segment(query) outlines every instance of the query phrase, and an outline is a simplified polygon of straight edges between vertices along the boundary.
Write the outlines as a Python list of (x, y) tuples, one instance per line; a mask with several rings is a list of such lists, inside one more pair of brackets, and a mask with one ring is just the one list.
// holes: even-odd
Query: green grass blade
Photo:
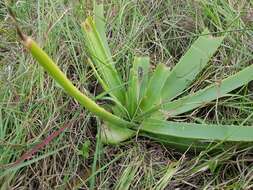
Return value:
[(253, 127), (247, 126), (220, 125), (208, 124), (200, 124), (180, 122), (165, 121), (161, 120), (152, 119), (148, 119), (142, 123), (141, 128), (142, 131), (155, 134), (165, 136), (169, 139), (172, 137), (187, 139), (194, 141), (194, 140), (207, 141), (211, 142), (214, 141), (221, 141), (228, 142), (226, 141), (239, 142), (253, 142)]
[(212, 55), (216, 52), (217, 48), (222, 44), (223, 37), (213, 37), (209, 35), (204, 35), (210, 32), (206, 29), (198, 39), (194, 42), (190, 48), (180, 60), (177, 64), (172, 70), (166, 82), (162, 92), (162, 99), (166, 100), (170, 100), (177, 96), (186, 88), (190, 85), (201, 70), (205, 67)]
[(140, 107), (143, 110), (141, 111), (145, 111), (149, 109), (155, 105), (160, 103), (161, 97), (161, 93), (165, 83), (170, 71), (169, 70), (164, 64), (159, 64), (156, 68), (153, 74), (150, 79), (146, 92), (142, 100)]
[(4, 176), (11, 173), (11, 172), (18, 171), (18, 169), (20, 169), (26, 166), (30, 165), (39, 161), (40, 160), (45, 159), (45, 158), (55, 154), (60, 151), (70, 146), (68, 145), (64, 145), (66, 146), (62, 146), (62, 147), (52, 151), (44, 154), (40, 156), (38, 156), (38, 157), (27, 161), (13, 167), (10, 167), (6, 169), (2, 172), (1, 170), (0, 175), (0, 176)]
[(135, 133), (136, 132), (127, 128), (118, 127), (117, 125), (114, 125), (110, 123), (106, 122), (105, 123), (101, 125), (101, 139), (103, 143), (108, 144), (117, 144), (130, 138), (131, 137), (133, 137)]
[(94, 155), (93, 159), (92, 168), (91, 177), (89, 181), (89, 188), (90, 190), (94, 190), (95, 188), (96, 176), (97, 178), (96, 172), (99, 158), (99, 154), (100, 155), (102, 151), (101, 134), (101, 129), (102, 128), (98, 127), (98, 130), (96, 138), (96, 146)]
[(133, 182), (140, 167), (141, 162), (139, 161), (134, 160), (130, 163), (129, 163), (125, 170), (123, 172), (119, 179), (117, 184), (115, 188), (115, 190), (126, 190), (130, 189), (130, 186), (132, 182)]
[(98, 31), (95, 23), (94, 22), (92, 17), (88, 17), (82, 25), (85, 33), (87, 46), (88, 46), (91, 56), (92, 59), (97, 68), (98, 72), (101, 76), (101, 77), (109, 88), (114, 90), (111, 91), (112, 96), (117, 98), (123, 105), (125, 101), (124, 88), (124, 87), (123, 83), (116, 69), (115, 69), (111, 55), (110, 55), (108, 47), (105, 46), (103, 41)]
[(169, 103), (163, 105), (163, 109), (167, 111), (170, 116), (174, 116), (192, 110), (209, 102), (218, 98), (226, 96), (229, 92), (237, 88), (246, 84), (252, 80), (253, 78), (253, 66), (248, 66), (248, 67), (229, 77), (223, 80), (218, 84), (213, 84), (197, 92), (184, 97)]
[(166, 171), (164, 175), (157, 183), (153, 188), (155, 190), (162, 190), (167, 189), (165, 188), (169, 186), (169, 182), (170, 182), (172, 178), (175, 174), (178, 169), (179, 162), (173, 162), (171, 163), (170, 163), (168, 167), (167, 166)]

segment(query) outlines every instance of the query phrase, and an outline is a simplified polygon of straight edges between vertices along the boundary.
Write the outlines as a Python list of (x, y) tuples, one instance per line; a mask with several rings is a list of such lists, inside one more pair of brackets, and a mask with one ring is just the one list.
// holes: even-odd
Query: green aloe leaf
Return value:
[(98, 24), (94, 22), (92, 17), (88, 17), (82, 25), (84, 30), (86, 39), (86, 43), (92, 58), (93, 62), (96, 66), (97, 70), (104, 82), (109, 88), (111, 92), (110, 93), (111, 97), (117, 98), (123, 105), (125, 102), (125, 97), (124, 90), (125, 88), (120, 76), (114, 66), (114, 65), (110, 51), (108, 47), (108, 45), (105, 39), (104, 29), (103, 24), (99, 25), (99, 23), (102, 23), (101, 17), (94, 20), (98, 22)]
[(107, 122), (105, 122), (105, 123), (101, 125), (101, 139), (103, 143), (108, 144), (117, 144), (130, 138), (134, 136), (135, 135), (135, 131), (129, 129), (125, 127), (120, 127), (111, 123)]
[(162, 92), (162, 98), (165, 100), (171, 100), (177, 96), (186, 88), (192, 83), (195, 78), (199, 73), (206, 65), (212, 56), (216, 51), (223, 41), (223, 37), (213, 37), (207, 34), (210, 32), (206, 29), (196, 41), (192, 44), (190, 48), (180, 60), (177, 64), (172, 70), (168, 77)]
[[(188, 139), (187, 139), (165, 135), (158, 134), (150, 132), (142, 132), (141, 135), (156, 141), (167, 145), (172, 148), (176, 149), (183, 152), (183, 151), (190, 150), (190, 151), (195, 150), (199, 151), (204, 150), (208, 147), (210, 146), (210, 142), (207, 143), (203, 142), (200, 143), (198, 140)], [(219, 146), (219, 150), (220, 149), (224, 147)]]
[(88, 59), (88, 62), (92, 69), (95, 76), (105, 91), (106, 92), (108, 93), (109, 92), (109, 88), (102, 78), (100, 76), (97, 71), (97, 70), (94, 65), (90, 59)]
[(180, 122), (167, 121), (155, 119), (146, 119), (141, 125), (141, 131), (156, 135), (158, 139), (160, 135), (162, 140), (163, 139), (167, 138), (169, 142), (172, 140), (176, 140), (179, 144), (182, 138), (182, 143), (192, 143), (196, 142), (200, 143), (206, 143), (215, 141), (234, 142), (253, 142), (253, 127), (247, 126), (222, 125), (206, 124), (200, 124)]
[(110, 57), (112, 57), (111, 54), (107, 40), (106, 35), (106, 24), (104, 16), (104, 9), (103, 4), (99, 4), (98, 6), (95, 1), (94, 6), (94, 17), (95, 23), (94, 21), (97, 30), (99, 34), (105, 50), (107, 55)]
[(142, 100), (140, 107), (142, 110), (143, 111), (149, 110), (152, 107), (160, 103), (161, 99), (161, 95), (162, 91), (163, 88), (170, 71), (169, 70), (164, 64), (159, 64), (156, 68), (153, 74), (150, 79), (146, 92)]
[(128, 87), (127, 92), (127, 108), (132, 119), (137, 113), (139, 109), (140, 103), (145, 93), (148, 86), (149, 62), (149, 58), (147, 57), (135, 57), (133, 62), (133, 66), (130, 70)]
[(148, 86), (149, 78), (149, 73), (150, 61), (149, 57), (136, 57), (135, 61), (138, 68), (138, 80), (140, 85), (139, 100), (140, 101), (141, 101), (145, 93)]
[(132, 119), (135, 113), (136, 113), (139, 99), (139, 88), (140, 88), (138, 80), (138, 62), (136, 62), (136, 58), (133, 63), (133, 66), (130, 70), (128, 86), (127, 93), (127, 108), (130, 116)]
[[(129, 113), (130, 120), (131, 118), (132, 120), (138, 110), (140, 105), (139, 105), (141, 100), (145, 93), (148, 86), (149, 63), (149, 57), (135, 57), (133, 64), (133, 66), (130, 71), (129, 81), (128, 86), (127, 92), (126, 107)], [(111, 124), (107, 123), (106, 125), (102, 125), (103, 132), (102, 135), (102, 140), (104, 143), (111, 144), (116, 144), (126, 140), (130, 138), (135, 135), (135, 131), (125, 128), (123, 129)], [(113, 112), (117, 115), (121, 115), (121, 111), (117, 111), (118, 107), (113, 107)]]
[(165, 103), (162, 108), (167, 111), (169, 116), (173, 116), (187, 112), (205, 104), (211, 101), (221, 97), (228, 96), (227, 92), (228, 93), (237, 88), (246, 84), (252, 80), (253, 78), (253, 66), (251, 65), (246, 68), (227, 78), (216, 84), (216, 83), (209, 86), (195, 93), (191, 94), (179, 99), (172, 102)]
[[(113, 111), (123, 118), (126, 115), (125, 112), (120, 109), (123, 105), (126, 105), (125, 98), (125, 87), (122, 80), (115, 67), (113, 62), (112, 57), (107, 40), (106, 35), (104, 12), (103, 4), (98, 5), (94, 2), (94, 20), (92, 17), (88, 17), (84, 23), (83, 27), (85, 34), (86, 40), (86, 44), (91, 55), (92, 63), (94, 63), (95, 67), (92, 64), (94, 72), (97, 78), (105, 91), (109, 93), (115, 100), (114, 102), (117, 102), (117, 106), (112, 107)], [(125, 128), (124, 129), (120, 126), (115, 126), (110, 123), (106, 123), (106, 124), (102, 126), (103, 130), (102, 141), (109, 144), (113, 144), (118, 143), (125, 140), (129, 138), (133, 135), (133, 131), (129, 129)], [(131, 102), (131, 108), (133, 114), (136, 102)], [(130, 98), (134, 100), (133, 96)]]

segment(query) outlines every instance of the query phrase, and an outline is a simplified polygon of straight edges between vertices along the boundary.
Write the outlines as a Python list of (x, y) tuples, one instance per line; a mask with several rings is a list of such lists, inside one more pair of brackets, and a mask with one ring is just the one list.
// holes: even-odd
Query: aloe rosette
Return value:
[(253, 66), (249, 66), (235, 74), (217, 83), (212, 84), (199, 91), (192, 93), (182, 97), (187, 88), (191, 85), (198, 74), (204, 69), (223, 41), (224, 37), (212, 37), (206, 28), (203, 32), (179, 61), (175, 67), (170, 70), (167, 66), (161, 63), (157, 65), (153, 72), (150, 72), (150, 62), (148, 57), (135, 57), (133, 61), (132, 67), (129, 72), (129, 81), (123, 81), (119, 72), (116, 70), (106, 37), (105, 24), (105, 19), (103, 15), (103, 4), (94, 6), (94, 17), (88, 17), (82, 25), (85, 36), (86, 44), (90, 57), (88, 61), (94, 73), (107, 95), (113, 100), (114, 104), (110, 105), (110, 111), (109, 111), (95, 103), (92, 99), (80, 91), (69, 81), (65, 75), (47, 54), (39, 47), (37, 43), (30, 38), (23, 35), (22, 37), (23, 43), (37, 61), (55, 80), (65, 91), (87, 109), (103, 120), (102, 129), (102, 139), (105, 143), (116, 144), (126, 140), (137, 134), (147, 136), (162, 142), (164, 142), (176, 147), (184, 149), (190, 147), (198, 148), (202, 149), (214, 142), (253, 142), (253, 127), (249, 126), (218, 125), (210, 124), (203, 124), (180, 122), (174, 122), (171, 118), (195, 109), (207, 103), (222, 97), (228, 96), (228, 93), (237, 88), (246, 84), (253, 79)]

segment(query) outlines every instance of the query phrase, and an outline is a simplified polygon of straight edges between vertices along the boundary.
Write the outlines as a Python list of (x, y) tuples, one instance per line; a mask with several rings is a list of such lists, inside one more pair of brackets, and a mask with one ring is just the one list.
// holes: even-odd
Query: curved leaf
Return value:
[(144, 96), (140, 105), (140, 109), (141, 107), (142, 111), (145, 111), (149, 109), (155, 105), (160, 103), (161, 101), (161, 93), (167, 78), (170, 72), (168, 67), (167, 66), (163, 64), (159, 64), (156, 68), (150, 79), (146, 92)]
[(135, 133), (136, 132), (125, 127), (120, 127), (107, 122), (105, 122), (105, 123), (101, 125), (101, 139), (103, 143), (108, 144), (117, 144), (130, 138), (134, 136)]
[[(92, 17), (88, 17), (82, 25), (85, 33), (86, 41), (87, 46), (92, 57), (92, 59), (97, 68), (98, 73), (102, 76), (101, 77), (105, 83), (109, 88), (111, 91), (110, 95), (111, 94), (114, 98), (115, 96), (123, 105), (125, 102), (124, 88), (125, 88), (121, 78), (114, 66), (111, 54), (109, 48), (108, 50), (108, 45), (105, 41), (105, 37), (102, 37), (106, 34), (101, 35), (100, 33), (104, 31), (102, 27), (97, 27), (97, 26), (96, 22), (95, 24)], [(99, 20), (98, 18), (94, 20)], [(97, 28), (99, 28), (99, 32), (98, 30)]]
[(247, 126), (222, 125), (206, 124), (200, 124), (180, 122), (165, 121), (154, 119), (148, 119), (142, 123), (141, 128), (142, 131), (159, 135), (167, 136), (169, 141), (170, 137), (180, 138), (192, 141), (199, 140), (199, 142), (204, 142), (221, 141), (228, 142), (226, 141), (237, 142), (253, 142), (253, 127)]
[(252, 80), (253, 80), (253, 65), (251, 65), (235, 74), (223, 80), (218, 84), (213, 84), (195, 93), (186, 96), (177, 100), (162, 105), (162, 109), (168, 111), (168, 116), (173, 116), (184, 113), (207, 103), (218, 98), (226, 96), (229, 92), (237, 88), (246, 84)]
[(207, 34), (210, 32), (206, 29), (196, 41), (192, 44), (190, 48), (180, 60), (172, 70), (168, 77), (163, 89), (162, 94), (162, 99), (166, 100), (170, 100), (174, 98), (180, 94), (184, 89), (190, 85), (197, 75), (206, 65), (223, 41), (223, 37), (213, 37)]

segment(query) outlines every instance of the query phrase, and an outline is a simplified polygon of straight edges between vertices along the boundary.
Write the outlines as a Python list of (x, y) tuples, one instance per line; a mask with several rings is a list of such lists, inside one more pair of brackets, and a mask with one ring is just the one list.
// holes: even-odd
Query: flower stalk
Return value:
[(113, 124), (118, 126), (131, 127), (135, 126), (135, 124), (127, 121), (105, 110), (105, 109), (98, 105), (92, 100), (75, 87), (72, 83), (54, 62), (39, 46), (36, 42), (29, 37), (28, 37), (23, 34), (22, 33), (22, 38), (24, 46), (28, 49), (33, 56), (39, 63), (56, 81), (68, 94), (77, 100), (80, 104), (86, 108), (91, 112), (97, 116)]

